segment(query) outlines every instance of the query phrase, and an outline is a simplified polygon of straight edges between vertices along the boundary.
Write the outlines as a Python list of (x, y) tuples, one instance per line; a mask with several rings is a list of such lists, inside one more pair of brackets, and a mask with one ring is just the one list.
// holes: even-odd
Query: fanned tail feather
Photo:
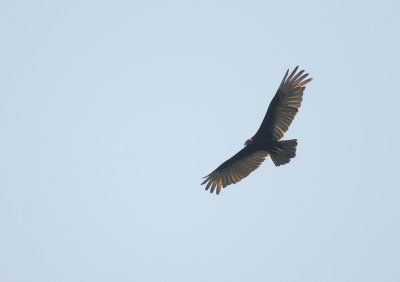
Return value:
[(290, 162), (290, 159), (294, 158), (296, 155), (296, 153), (297, 139), (291, 139), (293, 140), (288, 140), (280, 141), (278, 142), (276, 147), (275, 147), (269, 152), (272, 160), (276, 167), (277, 166), (283, 165)]

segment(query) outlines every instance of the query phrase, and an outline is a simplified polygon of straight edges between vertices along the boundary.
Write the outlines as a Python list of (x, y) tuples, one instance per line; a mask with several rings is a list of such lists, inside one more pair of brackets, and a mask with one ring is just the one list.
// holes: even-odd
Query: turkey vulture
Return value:
[(298, 66), (289, 74), (288, 69), (275, 95), (270, 104), (260, 127), (254, 136), (245, 142), (245, 147), (232, 157), (223, 163), (216, 169), (207, 176), (202, 185), (207, 183), (205, 190), (210, 189), (211, 194), (215, 190), (218, 195), (220, 190), (231, 184), (235, 184), (245, 178), (259, 166), (269, 154), (276, 167), (290, 162), (290, 159), (295, 157), (296, 153), (297, 139), (279, 141), (288, 129), (300, 107), (305, 86), (312, 78), (306, 79), (307, 73), (303, 74), (304, 70), (297, 72)]

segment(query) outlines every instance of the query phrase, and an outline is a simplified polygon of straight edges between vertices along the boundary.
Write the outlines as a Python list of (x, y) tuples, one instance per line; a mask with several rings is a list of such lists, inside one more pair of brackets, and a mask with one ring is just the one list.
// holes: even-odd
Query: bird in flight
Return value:
[(240, 181), (260, 166), (260, 165), (269, 154), (276, 167), (290, 162), (290, 159), (295, 157), (296, 153), (297, 139), (287, 140), (280, 140), (288, 129), (301, 105), (303, 93), (305, 89), (305, 85), (313, 79), (311, 78), (306, 79), (309, 73), (304, 73), (304, 70), (298, 71), (298, 65), (290, 74), (288, 69), (276, 93), (269, 106), (266, 114), (258, 130), (255, 135), (244, 143), (245, 147), (232, 157), (223, 163), (211, 173), (204, 177), (205, 179), (202, 185), (206, 184), (206, 190), (210, 189), (211, 194), (215, 190), (218, 195), (222, 188)]

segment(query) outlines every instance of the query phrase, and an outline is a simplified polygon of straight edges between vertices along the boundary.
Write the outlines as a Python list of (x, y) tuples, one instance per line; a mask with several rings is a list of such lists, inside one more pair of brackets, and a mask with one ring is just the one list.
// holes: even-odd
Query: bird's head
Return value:
[(251, 139), (247, 139), (245, 143), (243, 144), (246, 146), (252, 144), (253, 140)]

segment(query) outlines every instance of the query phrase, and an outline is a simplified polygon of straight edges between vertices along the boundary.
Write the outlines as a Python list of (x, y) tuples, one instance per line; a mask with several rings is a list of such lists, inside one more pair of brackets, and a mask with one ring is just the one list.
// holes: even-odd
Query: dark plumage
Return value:
[(297, 139), (279, 141), (288, 129), (301, 105), (303, 93), (305, 89), (305, 85), (313, 79), (307, 78), (308, 74), (304, 74), (304, 70), (297, 72), (298, 66), (289, 74), (288, 69), (275, 95), (270, 104), (260, 127), (254, 136), (246, 141), (245, 147), (232, 157), (223, 163), (216, 169), (208, 175), (202, 184), (206, 184), (206, 190), (210, 189), (211, 194), (215, 190), (218, 195), (220, 190), (231, 184), (234, 184), (246, 177), (259, 166), (269, 154), (275, 166), (283, 165), (291, 161), (289, 160), (295, 157), (296, 153)]

